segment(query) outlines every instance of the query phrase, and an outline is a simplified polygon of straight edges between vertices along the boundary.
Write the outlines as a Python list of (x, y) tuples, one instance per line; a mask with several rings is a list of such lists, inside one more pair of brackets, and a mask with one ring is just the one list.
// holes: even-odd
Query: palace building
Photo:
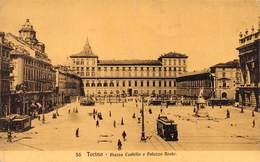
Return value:
[(254, 107), (256, 111), (258, 111), (260, 106), (259, 103), (260, 97), (259, 92), (260, 94), (260, 67), (259, 63), (260, 57), (260, 21), (259, 24), (258, 30), (255, 30), (253, 26), (251, 30), (251, 31), (246, 30), (245, 33), (240, 33), (239, 43), (239, 47), (236, 48), (239, 52), (239, 57), (242, 74), (242, 83), (240, 87), (239, 88), (239, 101), (241, 105), (246, 106), (250, 106)]
[(177, 77), (177, 96), (182, 96), (186, 98), (196, 99), (199, 95), (201, 88), (203, 91), (203, 96), (205, 99), (226, 100), (233, 101), (238, 100), (238, 95), (237, 97), (236, 89), (241, 83), (241, 73), (238, 59), (223, 63), (219, 63), (201, 71), (197, 71), (185, 73)]
[(123, 95), (127, 96), (148, 95), (164, 95), (171, 96), (176, 94), (176, 82), (175, 78), (187, 70), (187, 55), (174, 52), (170, 52), (166, 54), (161, 55), (158, 59), (154, 60), (103, 60), (99, 58), (96, 54), (94, 54), (87, 40), (85, 45), (82, 51), (76, 54), (70, 55), (70, 65), (71, 69), (78, 73), (81, 77), (83, 82), (84, 90), (86, 96), (116, 96)]
[(11, 47), (6, 41), (4, 32), (0, 32), (0, 117), (8, 115), (10, 112), (10, 77), (9, 79), (10, 72), (12, 69), (10, 65), (10, 55)]
[(55, 89), (53, 86), (53, 81), (55, 76), (55, 72), (52, 69), (51, 61), (45, 51), (45, 46), (42, 42), (38, 41), (36, 35), (36, 33), (28, 18), (25, 23), (19, 31), (19, 37), (11, 33), (6, 33), (6, 39), (13, 49), (10, 53), (11, 62), (13, 65), (13, 70), (10, 75), (11, 87), (11, 100), (11, 113), (24, 114), (30, 114), (37, 107), (43, 111), (47, 111), (51, 108), (52, 104), (52, 95)]
[(57, 105), (62, 105), (66, 103), (70, 103), (71, 102), (76, 101), (78, 96), (82, 96), (82, 81), (80, 77), (75, 73), (69, 70), (69, 67), (61, 65), (54, 66), (56, 77), (55, 85), (56, 91), (54, 98), (54, 104)]

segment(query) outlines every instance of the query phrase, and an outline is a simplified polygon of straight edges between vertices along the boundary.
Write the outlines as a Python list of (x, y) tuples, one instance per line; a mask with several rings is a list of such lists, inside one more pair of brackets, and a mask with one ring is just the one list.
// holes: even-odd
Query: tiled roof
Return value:
[(152, 65), (159, 66), (157, 65), (161, 66), (162, 65), (160, 61), (156, 60), (99, 60), (98, 65)]
[(190, 72), (184, 73), (178, 76), (180, 77), (191, 76), (203, 74), (210, 73), (210, 70), (208, 69), (202, 69), (204, 70)]
[(158, 58), (188, 58), (188, 56), (184, 54), (173, 52), (168, 52), (170, 53), (163, 54)]
[(235, 60), (223, 63), (220, 63), (215, 65), (210, 68), (212, 68), (216, 67), (217, 68), (239, 68), (240, 67), (239, 60), (235, 59)]
[(74, 54), (69, 57), (74, 58), (97, 58), (98, 56), (94, 54), (87, 54), (83, 52), (79, 52), (81, 53)]

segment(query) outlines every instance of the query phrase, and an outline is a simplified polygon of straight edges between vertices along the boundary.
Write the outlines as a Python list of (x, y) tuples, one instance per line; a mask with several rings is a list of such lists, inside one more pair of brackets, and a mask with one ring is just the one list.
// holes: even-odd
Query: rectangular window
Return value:
[(131, 81), (128, 82), (129, 87), (131, 87)]
[(147, 87), (149, 87), (149, 81), (147, 81)]
[(143, 87), (143, 81), (141, 81), (141, 87)]
[(153, 87), (157, 86), (156, 85), (155, 81), (153, 81)]
[(137, 87), (137, 81), (135, 81), (135, 87)]

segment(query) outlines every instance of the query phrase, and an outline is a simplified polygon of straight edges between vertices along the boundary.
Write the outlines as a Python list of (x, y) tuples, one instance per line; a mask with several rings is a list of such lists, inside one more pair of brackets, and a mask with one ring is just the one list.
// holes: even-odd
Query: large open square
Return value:
[[(28, 131), (21, 133), (13, 133), (13, 143), (7, 143), (7, 134), (2, 132), (0, 134), (1, 150), (15, 151), (16, 150), (62, 150), (66, 151), (73, 150), (117, 150), (117, 142), (119, 138), (123, 141), (121, 133), (125, 131), (127, 135), (127, 140), (123, 142), (122, 150), (138, 150), (142, 151), (149, 150), (156, 150), (160, 151), (167, 150), (248, 150), (260, 150), (260, 128), (259, 124), (260, 118), (259, 114), (255, 112), (255, 117), (252, 117), (252, 112), (244, 109), (244, 113), (240, 113), (240, 109), (232, 107), (208, 107), (205, 109), (209, 114), (210, 118), (199, 118), (194, 116), (193, 107), (189, 106), (169, 106), (168, 108), (159, 106), (149, 106), (145, 105), (145, 134), (148, 138), (146, 142), (140, 142), (141, 132), (141, 125), (137, 119), (140, 115), (141, 103), (136, 106), (135, 102), (127, 102), (123, 107), (123, 103), (101, 104), (98, 103), (94, 106), (80, 106), (79, 103), (73, 103), (66, 105), (58, 110), (59, 115), (56, 119), (52, 119), (52, 112), (45, 115), (46, 122), (43, 124), (41, 120), (35, 119), (32, 122), (33, 128)], [(160, 109), (162, 109), (161, 115), (166, 115), (178, 124), (179, 141), (165, 141), (157, 135), (156, 128), (156, 119), (160, 113)], [(99, 120), (99, 127), (96, 127), (96, 117), (95, 121), (92, 115), (93, 109), (102, 112), (103, 120)], [(226, 110), (229, 109), (231, 117), (226, 119)], [(75, 132), (79, 127), (79, 137), (76, 139)], [(254, 118), (256, 123), (254, 129), (251, 125)], [(147, 113), (150, 107), (153, 114)], [(136, 119), (132, 118), (133, 113), (136, 113)], [(77, 107), (78, 113), (72, 111)], [(123, 117), (124, 125), (120, 125)], [(116, 127), (113, 126), (114, 120), (116, 121)], [(108, 115), (111, 110), (111, 117)]]

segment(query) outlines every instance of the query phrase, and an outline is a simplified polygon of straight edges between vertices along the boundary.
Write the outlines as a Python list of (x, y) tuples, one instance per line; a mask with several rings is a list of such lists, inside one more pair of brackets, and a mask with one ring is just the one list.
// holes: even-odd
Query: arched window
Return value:
[(114, 83), (112, 82), (111, 81), (109, 86), (111, 87), (114, 87)]
[(225, 92), (222, 93), (222, 98), (227, 98), (227, 93)]

